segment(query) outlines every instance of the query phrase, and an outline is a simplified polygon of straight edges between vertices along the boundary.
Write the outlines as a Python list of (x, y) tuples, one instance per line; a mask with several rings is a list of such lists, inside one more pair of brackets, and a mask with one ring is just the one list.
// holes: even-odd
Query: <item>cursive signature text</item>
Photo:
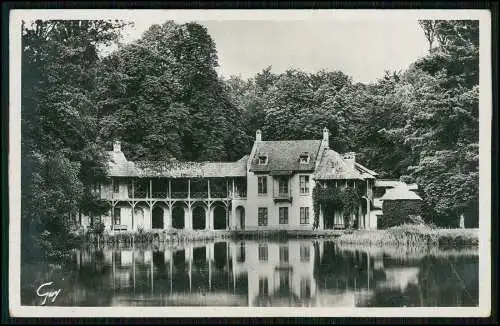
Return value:
[(44, 298), (41, 304), (42, 305), (46, 304), (47, 299), (51, 299), (52, 304), (53, 303), (62, 290), (60, 289), (54, 290), (50, 290), (50, 288), (46, 288), (53, 284), (55, 282), (50, 282), (42, 284), (38, 287), (38, 288), (36, 292), (39, 297), (43, 297)]

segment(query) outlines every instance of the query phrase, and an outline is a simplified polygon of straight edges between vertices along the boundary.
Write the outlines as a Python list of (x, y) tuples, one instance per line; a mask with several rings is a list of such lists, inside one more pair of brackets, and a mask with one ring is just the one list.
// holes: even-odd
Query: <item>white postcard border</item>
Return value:
[[(9, 24), (10, 33), (9, 42), (10, 73), (9, 78), (9, 202), (9, 308), (11, 317), (221, 317), (402, 317), (489, 317), (491, 310), (491, 131), (492, 118), (491, 31), (491, 13), (487, 10), (324, 10), (171, 10), (81, 9), (18, 9), (10, 11)], [(146, 18), (156, 16), (177, 21), (218, 20), (378, 20), (439, 19), (471, 19), (480, 20), (480, 99), (479, 112), (480, 134), (479, 165), (480, 169), (479, 274), (479, 307), (463, 307), (373, 308), (303, 308), (299, 307), (283, 308), (237, 307), (84, 307), (22, 306), (20, 298), (20, 244), (21, 154), (20, 150), (21, 138), (21, 118), (20, 114), (21, 102), (21, 21), (36, 19), (121, 19), (128, 20), (138, 16)]]

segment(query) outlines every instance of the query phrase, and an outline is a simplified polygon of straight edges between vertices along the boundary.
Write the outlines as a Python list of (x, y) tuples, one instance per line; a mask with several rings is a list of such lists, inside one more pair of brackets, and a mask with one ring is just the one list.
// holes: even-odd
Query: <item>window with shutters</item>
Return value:
[(282, 246), (281, 248), (280, 246), (279, 257), (280, 263), (288, 263), (289, 261), (289, 251), (287, 246)]
[(300, 192), (300, 194), (308, 194), (310, 193), (309, 182), (309, 176), (299, 176)]
[(262, 207), (258, 208), (258, 225), (261, 226), (267, 226), (268, 222), (268, 209), (265, 207)]
[(300, 224), (309, 224), (309, 207), (300, 207)]
[(267, 176), (259, 176), (258, 179), (258, 195), (266, 195), (267, 193)]
[(279, 224), (288, 224), (288, 207), (280, 207), (279, 210)]
[(260, 245), (259, 244), (259, 249), (258, 253), (259, 257), (259, 261), (266, 262), (268, 261), (268, 246), (264, 244)]

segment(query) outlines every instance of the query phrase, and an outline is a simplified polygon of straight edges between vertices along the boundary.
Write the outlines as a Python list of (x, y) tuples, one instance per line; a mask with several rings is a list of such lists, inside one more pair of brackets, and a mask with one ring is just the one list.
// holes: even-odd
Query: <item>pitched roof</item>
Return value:
[(418, 190), (418, 184), (414, 183), (415, 184), (407, 184), (408, 188), (411, 190)]
[(110, 176), (123, 177), (131, 177), (138, 176), (139, 172), (134, 163), (127, 160), (122, 152), (110, 151), (106, 153), (110, 156), (110, 160), (108, 163), (109, 168), (109, 172), (108, 172)]
[(119, 177), (168, 177), (172, 178), (193, 177), (242, 177), (246, 176), (246, 167), (248, 155), (235, 162), (186, 162), (172, 161), (138, 161), (136, 162), (128, 161), (122, 151), (118, 152), (110, 151), (109, 173), (110, 176)]
[(375, 181), (375, 187), (388, 188), (392, 188), (405, 185), (406, 184), (398, 180), (389, 180), (379, 179)]
[(359, 179), (363, 180), (367, 178), (373, 178), (370, 174), (361, 172), (358, 168), (356, 164), (357, 163), (353, 164), (343, 159), (342, 155), (335, 151), (330, 149), (325, 150), (322, 156), (315, 175), (315, 179), (320, 180), (327, 180), (350, 179)]
[(236, 162), (182, 162), (176, 161), (172, 162), (162, 161), (139, 161), (135, 163), (139, 168), (141, 177), (158, 177), (181, 178), (194, 178), (201, 177), (199, 178), (232, 177), (242, 177), (246, 176), (246, 163), (244, 159)]
[[(255, 156), (251, 160), (250, 171), (255, 172), (289, 171), (293, 172), (308, 171), (313, 171), (315, 167), (316, 161), (322, 140), (287, 140), (285, 141), (260, 141), (255, 143)], [(266, 165), (258, 165), (258, 157), (263, 154), (268, 156), (268, 161)], [(299, 159), (301, 154), (308, 153), (309, 155), (309, 163), (301, 163)]]
[(385, 193), (385, 194), (379, 199), (383, 201), (388, 200), (422, 200), (422, 198), (412, 191), (405, 185), (401, 186), (399, 186), (389, 189), (387, 189)]
[(379, 179), (375, 181), (375, 187), (386, 188), (392, 188), (400, 186), (405, 186), (409, 188), (407, 189), (414, 190), (418, 190), (418, 184), (415, 183), (411, 184), (407, 184), (401, 181), (397, 180), (396, 180)]
[(371, 170), (356, 162), (355, 161), (355, 165), (358, 170), (359, 171), (367, 175), (364, 177), (369, 178), (374, 178), (379, 175), (375, 171)]

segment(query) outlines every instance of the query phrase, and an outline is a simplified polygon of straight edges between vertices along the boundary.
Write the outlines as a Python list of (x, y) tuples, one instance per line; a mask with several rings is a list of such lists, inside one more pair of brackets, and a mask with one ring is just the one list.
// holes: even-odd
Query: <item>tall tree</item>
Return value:
[[(96, 142), (98, 122), (96, 118), (94, 95), (99, 46), (108, 45), (116, 40), (124, 23), (117, 21), (61, 20), (23, 22), (22, 39), (22, 101), (21, 105), (22, 133), (22, 212), (23, 242), (24, 246), (48, 245), (47, 241), (42, 241), (41, 235), (51, 239), (56, 247), (61, 247), (69, 233), (70, 223), (82, 207), (92, 206), (83, 202), (98, 200), (91, 194), (91, 184), (105, 177), (105, 157), (101, 144)], [(23, 249), (23, 253), (34, 252)]]
[(429, 52), (433, 51), (433, 46), (436, 40), (436, 29), (437, 21), (431, 20), (419, 20), (419, 24), (423, 31), (429, 44)]
[(138, 41), (121, 48), (103, 61), (100, 79), (103, 90), (100, 107), (103, 113), (103, 122), (100, 134), (102, 138), (110, 141), (114, 138), (122, 139), (129, 158), (133, 160), (141, 159), (158, 160), (173, 157), (183, 160), (223, 160), (239, 158), (239, 153), (235, 153), (233, 149), (244, 135), (235, 128), (238, 124), (238, 114), (227, 96), (223, 83), (218, 77), (215, 69), (218, 65), (215, 44), (207, 32), (206, 28), (196, 23), (177, 24), (168, 20), (165, 24), (151, 26)]
[(478, 82), (479, 64), (479, 21), (440, 21), (435, 24), (436, 39), (439, 39), (439, 47), (432, 53), (416, 62), (406, 73), (403, 79), (403, 85), (408, 90), (406, 100), (409, 104), (404, 117), (406, 122), (403, 128), (391, 130), (404, 142), (411, 145), (414, 151), (419, 154), (418, 159), (408, 169), (422, 186), (425, 198), (434, 210), (434, 221), (439, 224), (458, 226), (458, 215), (465, 214), (477, 223), (478, 213), (477, 209), (478, 197), (478, 148), (479, 132), (478, 115), (479, 93)]

